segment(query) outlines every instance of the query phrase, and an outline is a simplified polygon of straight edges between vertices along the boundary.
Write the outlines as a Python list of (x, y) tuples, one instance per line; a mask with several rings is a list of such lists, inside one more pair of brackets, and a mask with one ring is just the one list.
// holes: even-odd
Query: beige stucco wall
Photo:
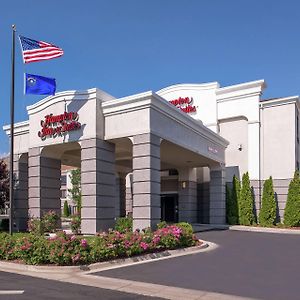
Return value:
[(261, 142), (262, 162), (263, 160), (262, 169), (262, 179), (265, 179), (271, 176), (275, 179), (292, 178), (296, 166), (295, 155), (295, 144), (296, 140), (295, 123), (295, 103), (289, 103), (289, 104), (270, 106), (264, 106), (261, 112), (262, 129)]
[(226, 171), (226, 181), (231, 183), (233, 175), (235, 175), (239, 178), (242, 178), (243, 173), (248, 172), (248, 120), (244, 117), (238, 117), (236, 118), (221, 120), (219, 124), (220, 131), (220, 135), (229, 141), (230, 143), (225, 151)]

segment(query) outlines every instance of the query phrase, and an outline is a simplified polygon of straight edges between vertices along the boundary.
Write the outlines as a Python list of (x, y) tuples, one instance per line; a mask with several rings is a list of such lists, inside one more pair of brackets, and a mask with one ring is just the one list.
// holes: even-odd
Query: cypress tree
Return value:
[(238, 204), (237, 189), (239, 194), (239, 183), (238, 179), (234, 176), (232, 186), (233, 186), (232, 190), (227, 184), (226, 187), (226, 204), (227, 220), (228, 224), (233, 225), (238, 224)]
[(63, 214), (65, 217), (69, 217), (70, 213), (69, 210), (69, 206), (67, 200), (65, 200), (63, 210)]
[(234, 204), (236, 217), (236, 224), (239, 224), (240, 214), (240, 208), (239, 210), (240, 204), (240, 200), (241, 184), (239, 179), (234, 175), (233, 177), (232, 186), (232, 200)]
[(241, 225), (251, 225), (255, 222), (254, 209), (253, 200), (248, 171), (247, 173), (243, 174), (242, 181), (242, 185), (241, 189), (239, 206), (240, 216), (239, 221)]
[(288, 194), (287, 200), (284, 213), (284, 224), (288, 226), (300, 226), (300, 184), (299, 171), (295, 171), (294, 176), (289, 185)]
[(260, 225), (264, 226), (268, 226), (275, 225), (276, 221), (276, 204), (273, 186), (273, 181), (271, 176), (269, 179), (268, 179), (264, 182), (263, 191), (262, 204), (261, 209), (259, 215), (259, 221)]

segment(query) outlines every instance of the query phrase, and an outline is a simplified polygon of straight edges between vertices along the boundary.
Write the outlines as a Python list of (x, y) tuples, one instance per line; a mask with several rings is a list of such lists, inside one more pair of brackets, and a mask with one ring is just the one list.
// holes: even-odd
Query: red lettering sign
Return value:
[(77, 130), (81, 128), (81, 123), (78, 122), (79, 116), (77, 112), (64, 112), (63, 114), (57, 115), (49, 114), (51, 115), (46, 115), (44, 120), (41, 120), (41, 124), (42, 128), (38, 133), (38, 136), (43, 140), (47, 138), (48, 137), (52, 137), (54, 138), (58, 136), (61, 136), (67, 132)]
[(175, 106), (180, 109), (184, 112), (187, 113), (191, 113), (196, 112), (196, 106), (192, 105), (193, 103), (193, 98), (187, 97), (184, 98), (180, 97), (177, 99), (175, 99), (168, 102), (172, 104)]

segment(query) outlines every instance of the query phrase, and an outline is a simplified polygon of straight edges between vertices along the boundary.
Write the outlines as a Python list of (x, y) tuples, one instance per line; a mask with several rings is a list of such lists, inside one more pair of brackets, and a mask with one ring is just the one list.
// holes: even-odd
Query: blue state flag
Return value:
[(25, 94), (49, 95), (55, 95), (56, 87), (56, 82), (54, 78), (50, 78), (37, 75), (29, 74), (25, 73)]

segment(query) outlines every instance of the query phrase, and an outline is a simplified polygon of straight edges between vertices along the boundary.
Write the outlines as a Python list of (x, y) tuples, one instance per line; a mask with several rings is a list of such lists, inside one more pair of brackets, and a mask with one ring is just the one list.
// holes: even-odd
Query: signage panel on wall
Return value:
[(170, 101), (168, 102), (172, 104), (175, 106), (180, 109), (184, 112), (187, 113), (191, 113), (196, 112), (196, 106), (193, 105), (193, 99), (192, 97), (188, 97), (182, 98), (184, 97), (180, 97), (178, 98)]
[(50, 114), (45, 116), (44, 120), (41, 120), (41, 124), (42, 128), (38, 133), (38, 136), (43, 140), (44, 140), (49, 137), (55, 138), (55, 137), (64, 135), (66, 133), (72, 131), (77, 130), (81, 128), (81, 124), (82, 123), (78, 122), (79, 116), (77, 112), (64, 112), (63, 114), (57, 115)]

